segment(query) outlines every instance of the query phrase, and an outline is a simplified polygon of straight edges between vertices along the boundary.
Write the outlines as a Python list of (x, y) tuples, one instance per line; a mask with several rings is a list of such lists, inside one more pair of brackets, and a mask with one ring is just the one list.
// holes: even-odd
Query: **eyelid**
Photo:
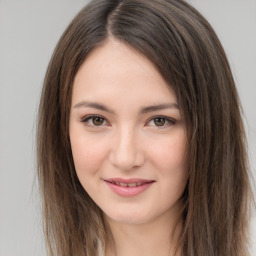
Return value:
[(95, 125), (91, 125), (87, 123), (86, 122), (90, 119), (96, 117), (102, 118), (107, 124), (108, 125), (110, 124), (108, 120), (103, 116), (98, 114), (91, 114), (84, 116), (80, 119), (83, 124), (84, 122), (86, 126), (92, 127), (99, 128), (103, 126), (106, 126), (104, 125), (98, 125), (100, 126)]
[(164, 118), (168, 123), (169, 121), (169, 125), (166, 125), (166, 124), (162, 126), (159, 126), (155, 125), (155, 127), (162, 128), (163, 128), (167, 126), (175, 125), (177, 121), (178, 120), (173, 119), (175, 118), (168, 117), (164, 115), (156, 115), (151, 117), (146, 121), (146, 125), (147, 124), (151, 121), (157, 118)]
[[(162, 118), (166, 120), (169, 124), (165, 124), (165, 125), (161, 126), (153, 125), (156, 127), (161, 128), (165, 128), (167, 125), (168, 127), (176, 124), (177, 120), (173, 119), (175, 118), (168, 117), (164, 115), (156, 115), (151, 117), (144, 123), (147, 124), (157, 118)], [(81, 122), (85, 123), (87, 126), (92, 127), (99, 128), (104, 126), (106, 125), (101, 125), (97, 126), (98, 125), (93, 125), (86, 123), (86, 122), (92, 118), (97, 117), (102, 118), (107, 124), (108, 125), (110, 125), (110, 123), (104, 116), (97, 114), (90, 114), (85, 116), (84, 115), (81, 119)]]

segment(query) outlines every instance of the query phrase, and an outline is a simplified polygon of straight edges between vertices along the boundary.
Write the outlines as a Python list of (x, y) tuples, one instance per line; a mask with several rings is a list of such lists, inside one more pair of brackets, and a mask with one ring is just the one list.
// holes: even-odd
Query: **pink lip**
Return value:
[[(120, 196), (129, 197), (135, 196), (138, 195), (144, 191), (148, 188), (155, 182), (154, 180), (136, 179), (137, 178), (131, 179), (113, 178), (114, 179), (110, 179), (104, 180), (113, 192)], [(131, 187), (127, 186), (127, 187), (119, 185), (118, 183), (123, 183), (127, 184), (136, 183), (141, 183), (141, 184)]]

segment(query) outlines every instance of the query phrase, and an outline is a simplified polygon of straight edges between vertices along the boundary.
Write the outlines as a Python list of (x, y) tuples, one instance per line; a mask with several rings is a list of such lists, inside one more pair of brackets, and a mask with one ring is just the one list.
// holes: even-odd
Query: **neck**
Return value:
[(112, 234), (113, 240), (113, 244), (108, 244), (106, 247), (106, 256), (139, 256), (143, 255), (152, 256), (158, 255), (159, 256), (176, 256), (180, 255), (179, 249), (175, 255), (176, 249), (179, 236), (182, 229), (182, 223), (180, 222), (176, 223), (176, 219), (170, 218), (170, 214), (166, 214), (159, 219), (159, 218), (148, 223), (138, 224), (133, 224), (119, 223), (112, 220), (106, 217), (107, 222), (109, 225)]

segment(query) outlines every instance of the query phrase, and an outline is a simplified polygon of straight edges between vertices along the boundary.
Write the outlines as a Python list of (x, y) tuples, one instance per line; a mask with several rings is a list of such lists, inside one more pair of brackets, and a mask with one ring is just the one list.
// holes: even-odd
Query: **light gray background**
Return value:
[[(44, 74), (50, 57), (56, 43), (68, 23), (87, 1), (77, 0), (37, 0), (0, 0), (0, 256), (30, 256), (45, 255), (41, 229), (39, 200), (35, 175), (35, 127), (37, 107)], [(246, 129), (248, 136), (251, 164), (254, 175), (256, 177), (256, 102), (255, 98), (256, 92), (256, 0), (190, 0), (190, 2), (202, 12), (214, 27), (222, 42), (229, 58), (243, 106), (246, 118)], [(255, 214), (252, 223), (252, 241), (256, 244), (256, 219)], [(251, 254), (256, 255), (256, 245)]]

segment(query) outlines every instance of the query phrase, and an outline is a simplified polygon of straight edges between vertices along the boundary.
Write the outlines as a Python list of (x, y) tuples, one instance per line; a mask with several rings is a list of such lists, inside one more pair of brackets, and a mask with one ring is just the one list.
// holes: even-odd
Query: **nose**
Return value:
[(139, 135), (134, 132), (133, 130), (126, 127), (118, 132), (115, 136), (112, 146), (110, 154), (110, 160), (113, 166), (114, 166), (120, 170), (125, 171), (134, 169), (135, 167), (139, 167), (143, 165), (145, 160), (145, 157), (143, 152), (142, 145), (139, 140)]

